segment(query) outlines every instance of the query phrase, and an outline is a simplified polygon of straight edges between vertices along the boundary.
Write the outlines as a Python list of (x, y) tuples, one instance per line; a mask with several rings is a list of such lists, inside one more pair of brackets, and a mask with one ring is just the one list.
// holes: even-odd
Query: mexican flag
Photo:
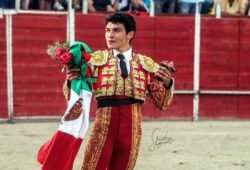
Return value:
[(90, 48), (84, 43), (78, 42), (74, 42), (70, 47), (70, 54), (72, 57), (74, 65), (74, 68), (80, 68), (80, 75), (78, 78), (71, 81), (70, 90), (70, 97), (67, 108), (62, 118), (61, 123), (58, 129), (51, 139), (49, 140), (39, 149), (37, 157), (38, 162), (42, 164), (42, 170), (72, 170), (73, 166), (74, 160), (77, 154), (81, 144), (87, 132), (89, 124), (89, 116), (91, 100), (92, 95), (91, 90), (88, 85), (88, 83), (94, 83), (95, 80), (93, 78), (87, 77), (87, 65), (86, 58), (83, 59), (83, 53), (91, 53)]

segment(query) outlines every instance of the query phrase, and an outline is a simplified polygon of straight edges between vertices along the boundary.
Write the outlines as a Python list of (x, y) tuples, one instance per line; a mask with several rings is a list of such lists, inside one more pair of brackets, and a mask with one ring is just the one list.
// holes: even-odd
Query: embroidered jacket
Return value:
[[(165, 88), (163, 84), (155, 79), (155, 72), (159, 69), (159, 65), (156, 63), (149, 57), (139, 54), (133, 54), (132, 59), (130, 62), (130, 72), (127, 78), (125, 79), (122, 78), (118, 70), (117, 58), (113, 56), (112, 51), (97, 51), (91, 54), (89, 63), (93, 68), (93, 76), (97, 77), (97, 81), (94, 85), (93, 91), (95, 95), (96, 100), (101, 97), (112, 96), (119, 96), (130, 97), (144, 101), (145, 101), (147, 94), (150, 93), (155, 106), (162, 110), (166, 110), (171, 102), (173, 95), (174, 87), (173, 83), (171, 89)], [(67, 100), (70, 96), (67, 89), (67, 85), (64, 85), (64, 94)]]

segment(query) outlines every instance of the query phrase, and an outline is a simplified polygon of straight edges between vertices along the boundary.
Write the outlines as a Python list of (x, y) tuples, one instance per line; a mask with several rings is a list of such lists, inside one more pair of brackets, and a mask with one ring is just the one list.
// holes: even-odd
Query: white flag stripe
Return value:
[[(68, 101), (68, 106), (64, 115), (62, 119), (62, 122), (58, 130), (69, 134), (75, 137), (76, 138), (81, 138), (83, 139), (88, 129), (89, 123), (89, 116), (90, 106), (92, 94), (91, 92), (83, 90), (81, 90), (80, 96), (72, 90), (71, 91), (71, 95), (69, 103)], [(80, 98), (82, 98), (83, 101), (82, 102), (83, 113), (77, 119), (69, 121), (63, 121), (64, 117), (68, 112), (74, 105), (79, 99)]]
[(90, 109), (91, 101), (92, 93), (84, 90), (82, 90), (80, 95), (82, 96), (83, 102), (83, 107), (85, 111), (83, 115), (83, 120), (81, 128), (79, 132), (79, 137), (83, 139), (85, 136), (87, 132), (89, 125), (89, 119)]

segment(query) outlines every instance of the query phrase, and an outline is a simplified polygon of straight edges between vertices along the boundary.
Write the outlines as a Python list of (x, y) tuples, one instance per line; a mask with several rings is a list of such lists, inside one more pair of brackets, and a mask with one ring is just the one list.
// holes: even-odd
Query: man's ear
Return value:
[(134, 31), (130, 31), (127, 35), (127, 36), (130, 40), (134, 37), (135, 33)]

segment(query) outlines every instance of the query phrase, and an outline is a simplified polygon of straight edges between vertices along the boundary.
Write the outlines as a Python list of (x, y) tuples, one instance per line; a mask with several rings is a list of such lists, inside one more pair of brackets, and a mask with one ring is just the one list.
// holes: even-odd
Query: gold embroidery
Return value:
[(140, 81), (133, 81), (137, 83), (134, 84), (134, 87), (137, 89), (145, 90), (145, 85), (143, 81), (138, 82)]
[(140, 99), (144, 101), (146, 100), (146, 94), (143, 92), (141, 92), (140, 95)]
[(129, 97), (132, 97), (132, 90), (126, 89), (125, 91), (125, 95)]
[(116, 90), (116, 95), (122, 95), (123, 93), (123, 88), (121, 87), (117, 87)]
[(112, 86), (108, 88), (107, 91), (107, 95), (110, 96), (114, 94), (114, 88)]
[(131, 62), (132, 68), (138, 69), (138, 65), (136, 61), (134, 60)]
[(101, 85), (106, 85), (108, 81), (108, 78), (107, 77), (103, 77), (102, 80)]
[(102, 88), (97, 88), (95, 91), (95, 97), (105, 96), (107, 92), (107, 87), (100, 87)]
[(134, 80), (134, 85), (135, 85), (139, 86), (139, 82), (136, 78), (136, 80)]
[(113, 70), (109, 70), (109, 72), (108, 73), (112, 75), (116, 74), (115, 73), (115, 71)]
[(108, 84), (110, 85), (114, 84), (115, 77), (113, 76), (109, 78), (108, 79)]
[(126, 79), (125, 80), (125, 95), (131, 97), (132, 97), (132, 83), (131, 76), (130, 76)]
[(141, 77), (137, 74), (135, 74), (134, 76), (135, 78), (139, 78)]
[(134, 87), (138, 89), (140, 88), (139, 84), (135, 84), (135, 86)]
[(143, 73), (141, 76), (140, 74), (140, 79), (145, 80), (145, 77)]
[(153, 61), (150, 57), (144, 56), (139, 54), (139, 60), (143, 68), (147, 71), (151, 73), (155, 73), (159, 68), (159, 65)]
[[(139, 77), (139, 73), (138, 68), (132, 67), (132, 79), (131, 81), (133, 82), (131, 86), (132, 89), (131, 90), (133, 94), (132, 94), (135, 99), (139, 99), (138, 94), (139, 81), (138, 80), (140, 76)], [(131, 63), (133, 63), (133, 65), (137, 65), (136, 60), (135, 60)], [(126, 89), (127, 91), (130, 89)], [(135, 58), (137, 58), (136, 56)]]
[(106, 64), (108, 57), (108, 51), (95, 51), (97, 52), (93, 52), (91, 55), (91, 57), (89, 63), (90, 63), (95, 66), (101, 66), (105, 64)]
[(145, 91), (140, 91), (136, 89), (135, 89), (134, 93), (134, 97), (137, 99), (143, 100), (144, 101), (146, 96), (144, 92)]
[(136, 75), (139, 76), (139, 74), (138, 70), (134, 69), (133, 74), (135, 77)]
[(102, 87), (101, 90), (102, 93), (106, 94), (107, 92), (107, 87)]
[(86, 148), (85, 154), (81, 170), (92, 170), (96, 169), (97, 164), (101, 154), (103, 148), (107, 137), (111, 114), (111, 107), (103, 107), (105, 108), (101, 108), (97, 109), (96, 114), (95, 122), (93, 126), (93, 130), (92, 130), (88, 144)]
[(116, 58), (112, 56), (112, 53), (105, 51), (102, 53), (109, 56), (107, 56), (108, 62), (102, 67), (102, 71), (98, 73), (100, 77), (103, 77), (98, 81), (101, 81), (99, 87), (97, 85), (97, 87), (94, 91), (95, 95), (95, 98), (103, 96), (109, 96), (114, 95), (116, 89), (117, 81), (117, 60)]
[(83, 101), (81, 97), (73, 106), (64, 117), (63, 120), (66, 121), (70, 121), (75, 120), (80, 117), (80, 116), (83, 111), (82, 105), (82, 101)]
[(123, 95), (124, 88), (124, 84), (123, 81), (124, 81), (122, 77), (119, 75), (117, 75), (116, 88), (116, 95)]
[(130, 152), (129, 159), (127, 167), (127, 170), (132, 170), (134, 167), (138, 156), (139, 146), (140, 148), (141, 134), (141, 105), (138, 103), (132, 105), (132, 143)]
[(166, 110), (167, 108), (170, 104), (172, 100), (174, 90), (174, 86), (172, 86), (172, 88), (170, 90), (165, 88), (162, 83), (156, 82), (152, 82), (151, 87), (150, 85), (151, 93), (151, 97), (155, 106), (161, 110)]
[(116, 67), (114, 66), (112, 66), (108, 69), (111, 71), (116, 71)]
[(116, 73), (116, 67), (114, 66), (110, 66), (112, 67), (108, 68), (108, 74), (113, 75)]
[(107, 67), (105, 67), (104, 69), (103, 67), (102, 74), (102, 75), (106, 75), (109, 74), (109, 71)]
[(139, 73), (140, 77), (144, 77), (144, 74), (141, 70)]
[(174, 86), (172, 86), (172, 88), (168, 90), (167, 88), (166, 90), (165, 94), (166, 92), (163, 102), (162, 107), (160, 109), (164, 111), (166, 110), (172, 101), (174, 92)]
[(103, 86), (96, 89), (95, 94), (95, 98), (103, 96), (119, 95), (123, 95), (136, 98), (136, 99), (145, 100), (146, 96), (146, 83), (151, 80), (147, 78), (147, 74), (149, 77), (149, 72), (145, 70), (143, 70), (142, 66), (139, 61), (139, 55), (133, 57), (130, 63), (131, 63), (131, 74), (125, 79), (124, 80), (118, 72), (117, 62), (117, 58), (113, 57), (111, 53), (107, 53), (110, 55), (108, 59), (108, 62), (104, 67), (101, 73), (102, 75), (106, 75), (107, 76), (103, 76), (103, 80), (101, 80), (101, 86)]
[(136, 89), (134, 89), (134, 98), (139, 99), (140, 99), (139, 93), (140, 94), (138, 90)]
[(145, 85), (144, 81), (140, 81), (140, 89), (145, 90)]
[(109, 61), (109, 65), (112, 65), (113, 66), (114, 64), (115, 66), (117, 61), (115, 57), (111, 58)]

